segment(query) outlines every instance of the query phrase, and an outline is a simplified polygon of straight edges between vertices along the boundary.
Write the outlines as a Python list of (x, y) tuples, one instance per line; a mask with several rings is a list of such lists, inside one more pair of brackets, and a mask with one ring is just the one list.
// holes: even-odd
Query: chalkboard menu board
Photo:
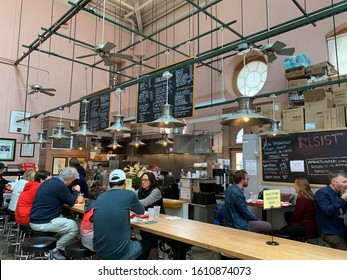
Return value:
[[(174, 75), (168, 80), (168, 103), (174, 106), (173, 115), (177, 119), (191, 117), (194, 115), (193, 97), (194, 87), (194, 65), (190, 65), (172, 72), (170, 73)], [(167, 78), (166, 78), (159, 75), (150, 79), (140, 82), (138, 86), (138, 90), (137, 123), (143, 123), (150, 122), (160, 117), (162, 112), (161, 107), (166, 103), (167, 87)]]
[(85, 120), (85, 106), (87, 109), (86, 119), (88, 122), (88, 127), (91, 132), (99, 131), (109, 127), (109, 123), (110, 101), (110, 96), (108, 92), (99, 96), (94, 97), (90, 98), (85, 98), (90, 102), (86, 105), (81, 101), (80, 108), (80, 122)]
[(261, 154), (262, 170), (262, 179), (266, 182), (289, 182), (293, 183), (296, 178), (300, 177), (304, 177), (312, 184), (328, 184), (328, 172), (347, 172), (347, 151), (346, 147), (347, 139), (347, 130), (330, 130), (332, 131), (309, 132), (293, 134), (287, 136), (272, 138), (262, 138), (261, 144), (262, 146)]

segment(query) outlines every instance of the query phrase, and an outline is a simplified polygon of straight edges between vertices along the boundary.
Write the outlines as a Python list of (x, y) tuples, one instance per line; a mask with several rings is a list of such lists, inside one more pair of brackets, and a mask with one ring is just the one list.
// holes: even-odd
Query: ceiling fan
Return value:
[[(271, 43), (269, 38), (268, 43), (264, 45), (260, 49), (263, 54), (267, 56), (268, 60), (268, 63), (271, 63), (277, 59), (277, 55), (282, 55), (289, 56), (293, 55), (295, 51), (295, 47), (285, 48), (287, 45), (284, 43), (280, 41), (276, 41), (275, 43)], [(270, 7), (269, 0), (267, 0), (266, 3), (266, 8), (267, 26), (267, 30), (270, 31)]]
[(79, 59), (95, 56), (100, 56), (102, 60), (94, 64), (98, 64), (103, 61), (106, 66), (111, 66), (116, 63), (116, 62), (111, 59), (112, 58), (118, 58), (128, 60), (132, 60), (133, 56), (125, 54), (115, 53), (116, 52), (111, 53), (110, 51), (117, 46), (113, 43), (109, 41), (105, 44), (104, 43), (104, 36), (105, 16), (106, 0), (104, 0), (103, 10), (102, 27), (102, 43), (97, 45), (96, 46), (91, 48), (91, 47), (84, 45), (77, 44), (93, 51), (95, 52), (91, 54), (83, 55), (76, 58)]
[(56, 94), (52, 93), (57, 91), (53, 88), (45, 88), (39, 84), (39, 77), (40, 65), (41, 47), (41, 38), (39, 38), (39, 42), (38, 53), (39, 51), (38, 58), (38, 62), (36, 79), (36, 83), (31, 85), (28, 85), (29, 88), (30, 86), (31, 92), (30, 90), (27, 94), (41, 93), (45, 94), (49, 96), (53, 96)]
[(277, 59), (277, 55), (281, 55), (290, 56), (294, 55), (295, 49), (294, 47), (285, 48), (287, 45), (284, 43), (280, 41), (276, 41), (276, 42), (272, 44), (272, 43), (265, 44), (265, 45), (260, 48), (262, 49), (260, 49), (263, 54), (267, 55), (268, 61), (268, 63), (272, 63), (273, 61)]

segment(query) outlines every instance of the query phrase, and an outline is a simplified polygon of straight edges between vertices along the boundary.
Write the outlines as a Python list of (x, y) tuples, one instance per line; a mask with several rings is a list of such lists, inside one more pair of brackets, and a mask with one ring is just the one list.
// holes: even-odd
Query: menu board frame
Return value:
[[(195, 76), (196, 68), (195, 64), (191, 64), (182, 68), (169, 72), (174, 75), (168, 80), (168, 104), (173, 105), (173, 116), (178, 119), (186, 119), (194, 117), (195, 109), (194, 103), (195, 89)], [(166, 68), (161, 68), (144, 75), (152, 74), (152, 77), (139, 83), (138, 87), (136, 123), (146, 124), (160, 117), (162, 112), (161, 107), (167, 102), (166, 98), (167, 92), (167, 79), (160, 74), (156, 75), (155, 72)], [(181, 63), (181, 62), (173, 64), (174, 65)]]

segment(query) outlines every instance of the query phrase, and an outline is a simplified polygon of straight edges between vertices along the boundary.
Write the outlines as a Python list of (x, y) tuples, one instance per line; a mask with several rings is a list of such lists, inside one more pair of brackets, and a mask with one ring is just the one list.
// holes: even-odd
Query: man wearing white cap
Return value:
[(125, 172), (119, 169), (114, 169), (109, 176), (109, 189), (98, 197), (95, 204), (94, 213), (92, 220), (94, 224), (94, 236), (93, 240), (94, 246), (94, 250), (98, 259), (111, 260), (123, 260), (140, 259), (147, 260), (150, 249), (149, 241), (143, 240), (139, 241), (135, 240), (131, 240), (130, 215), (130, 210), (138, 214), (143, 214), (145, 210), (139, 201), (134, 191), (125, 190), (125, 183), (126, 177)]

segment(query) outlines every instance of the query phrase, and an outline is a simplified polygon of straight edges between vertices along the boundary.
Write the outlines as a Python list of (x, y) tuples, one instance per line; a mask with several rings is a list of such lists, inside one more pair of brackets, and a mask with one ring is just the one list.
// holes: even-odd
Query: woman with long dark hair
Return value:
[[(152, 172), (145, 172), (141, 177), (141, 187), (136, 191), (140, 202), (145, 208), (146, 210), (155, 206), (160, 206), (160, 213), (165, 215), (165, 211), (163, 203), (163, 191), (158, 182), (155, 176)], [(145, 232), (141, 232), (141, 236), (145, 239), (149, 239), (151, 244), (151, 250), (149, 255), (149, 259), (154, 259), (155, 260), (159, 259), (158, 248), (158, 236)]]

